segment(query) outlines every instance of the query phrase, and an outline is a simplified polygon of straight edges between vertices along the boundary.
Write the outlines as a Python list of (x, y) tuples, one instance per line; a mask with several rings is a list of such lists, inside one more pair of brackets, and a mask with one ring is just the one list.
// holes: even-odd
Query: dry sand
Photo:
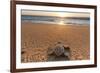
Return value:
[(58, 25), (42, 24), (36, 24), (23, 22), (21, 28), (21, 44), (22, 50), (21, 61), (24, 62), (33, 62), (48, 61), (48, 59), (47, 50), (48, 46), (52, 45), (59, 41), (62, 41), (64, 45), (69, 45), (69, 46), (71, 50), (71, 55), (70, 60), (84, 60), (89, 59), (90, 55), (89, 56), (90, 52), (90, 41), (89, 43), (90, 39), (90, 30), (89, 32), (90, 28), (89, 25), (85, 26), (87, 25), (81, 26), (83, 25)]

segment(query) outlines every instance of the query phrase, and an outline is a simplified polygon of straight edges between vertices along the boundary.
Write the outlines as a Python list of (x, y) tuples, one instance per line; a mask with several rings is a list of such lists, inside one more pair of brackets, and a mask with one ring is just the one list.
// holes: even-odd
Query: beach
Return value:
[(77, 25), (71, 24), (73, 25), (69, 25), (65, 24), (67, 25), (50, 24), (44, 24), (36, 23), (26, 22), (22, 22), (21, 27), (21, 62), (27, 63), (28, 62), (45, 62), (49, 61), (48, 58), (47, 50), (49, 46), (53, 45), (57, 42), (61, 41), (64, 44), (69, 46), (71, 51), (70, 61), (71, 60), (86, 60), (90, 59), (90, 26), (88, 25)]

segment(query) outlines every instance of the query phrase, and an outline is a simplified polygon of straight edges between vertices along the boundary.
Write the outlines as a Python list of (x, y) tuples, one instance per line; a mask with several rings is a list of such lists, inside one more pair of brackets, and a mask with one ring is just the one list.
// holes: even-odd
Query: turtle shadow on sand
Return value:
[(70, 60), (70, 56), (71, 52), (70, 51), (70, 47), (68, 45), (64, 45), (62, 42), (58, 42), (52, 46), (49, 46), (48, 48), (48, 52), (47, 50), (48, 54), (48, 61), (61, 61)]

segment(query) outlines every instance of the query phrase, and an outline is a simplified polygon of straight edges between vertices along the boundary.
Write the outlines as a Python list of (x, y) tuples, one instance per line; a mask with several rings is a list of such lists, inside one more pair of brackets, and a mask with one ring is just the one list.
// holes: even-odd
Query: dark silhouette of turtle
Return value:
[(50, 56), (51, 55), (57, 57), (55, 58), (59, 57), (57, 58), (64, 57), (66, 58), (67, 56), (67, 59), (70, 59), (70, 47), (67, 45), (62, 44), (62, 42), (58, 42), (53, 46), (51, 48), (51, 45), (48, 49), (48, 55)]
[(62, 43), (61, 42), (57, 42), (57, 44), (55, 46), (54, 52), (56, 56), (59, 56), (63, 54), (64, 52), (64, 47)]

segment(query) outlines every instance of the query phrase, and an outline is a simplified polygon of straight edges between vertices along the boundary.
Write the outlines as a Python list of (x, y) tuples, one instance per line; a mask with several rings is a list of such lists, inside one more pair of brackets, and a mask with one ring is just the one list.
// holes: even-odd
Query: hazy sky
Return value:
[(26, 10), (22, 10), (22, 15), (31, 15), (35, 16), (33, 15), (42, 16), (52, 16), (65, 17), (90, 17), (90, 14), (88, 13), (82, 13), (76, 12), (78, 13), (74, 12), (56, 12), (58, 11), (53, 12), (49, 11), (38, 11)]

